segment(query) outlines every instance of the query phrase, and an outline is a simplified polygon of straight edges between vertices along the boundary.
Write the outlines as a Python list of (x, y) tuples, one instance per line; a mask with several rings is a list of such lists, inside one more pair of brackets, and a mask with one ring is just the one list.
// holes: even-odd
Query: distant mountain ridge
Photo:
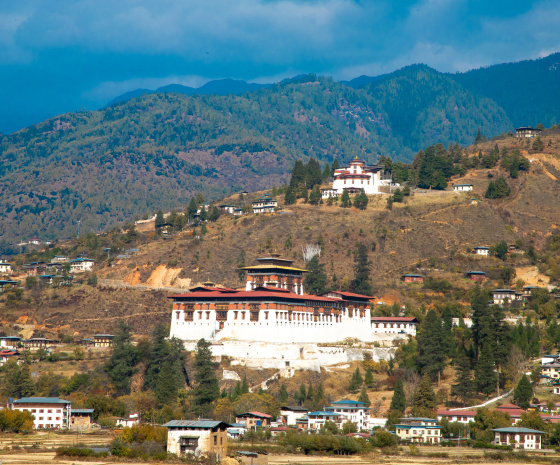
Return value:
[(119, 103), (147, 94), (174, 92), (187, 95), (193, 95), (197, 94), (204, 95), (229, 95), (237, 95), (268, 87), (273, 84), (268, 84), (248, 83), (242, 80), (228, 79), (211, 80), (198, 88), (195, 88), (178, 84), (170, 84), (159, 88), (155, 90), (143, 89), (136, 89), (123, 94), (116, 97), (109, 102), (108, 106)]

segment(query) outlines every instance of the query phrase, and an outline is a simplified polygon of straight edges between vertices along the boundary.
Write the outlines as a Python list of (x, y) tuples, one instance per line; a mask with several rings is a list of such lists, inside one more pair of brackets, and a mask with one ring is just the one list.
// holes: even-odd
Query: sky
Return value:
[(212, 79), (229, 78), (265, 83), (305, 73), (327, 75), (339, 80), (365, 75), (373, 76), (393, 71), (409, 64), (424, 63), (442, 72), (457, 72), (494, 64), (543, 57), (560, 50), (560, 3), (556, 0), (416, 0), (116, 0), (0, 0), (0, 132), (8, 133), (64, 112), (99, 108), (118, 95), (139, 88), (154, 88), (173, 83), (197, 87)]

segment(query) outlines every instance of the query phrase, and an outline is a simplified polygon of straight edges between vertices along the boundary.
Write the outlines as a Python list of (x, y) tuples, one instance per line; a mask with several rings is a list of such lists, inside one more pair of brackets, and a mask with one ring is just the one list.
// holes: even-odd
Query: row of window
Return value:
[(27, 411), (33, 413), (40, 413), (38, 414), (45, 413), (58, 413), (58, 414), (62, 413), (62, 410), (60, 409), (33, 409), (29, 408), (25, 409), (26, 408), (20, 410), (23, 411)]

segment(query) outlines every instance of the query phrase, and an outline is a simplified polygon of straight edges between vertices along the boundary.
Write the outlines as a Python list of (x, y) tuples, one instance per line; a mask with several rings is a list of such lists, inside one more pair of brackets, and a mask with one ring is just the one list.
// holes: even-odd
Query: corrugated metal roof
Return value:
[(13, 402), (14, 404), (21, 403), (46, 403), (61, 404), (59, 403), (67, 404), (71, 404), (71, 402), (63, 399), (51, 397), (24, 397)]
[(226, 423), (221, 421), (209, 420), (195, 420), (197, 421), (189, 420), (172, 420), (161, 426), (172, 428), (180, 428), (203, 429), (207, 429), (214, 428), (223, 424), (227, 427), (231, 426)]
[(74, 413), (93, 413), (94, 411), (94, 409), (71, 409), (71, 414)]
[(519, 427), (503, 427), (505, 428), (500, 428), (492, 429), (492, 431), (503, 433), (516, 433), (545, 434), (545, 432), (537, 430), (527, 428)]

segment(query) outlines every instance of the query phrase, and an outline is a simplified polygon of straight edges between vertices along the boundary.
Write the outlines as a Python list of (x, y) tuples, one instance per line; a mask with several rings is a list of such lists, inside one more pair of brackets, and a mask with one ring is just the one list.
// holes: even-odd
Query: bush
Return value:
[(510, 451), (513, 450), (512, 446), (502, 445), (496, 445), (489, 443), (481, 441), (475, 441), (473, 444), (473, 448), (495, 449), (498, 450), (506, 450)]
[(56, 450), (56, 456), (79, 457), (86, 457), (103, 458), (109, 456), (109, 451), (104, 451), (96, 452), (89, 448), (81, 446), (74, 446), (72, 447), (61, 447)]

